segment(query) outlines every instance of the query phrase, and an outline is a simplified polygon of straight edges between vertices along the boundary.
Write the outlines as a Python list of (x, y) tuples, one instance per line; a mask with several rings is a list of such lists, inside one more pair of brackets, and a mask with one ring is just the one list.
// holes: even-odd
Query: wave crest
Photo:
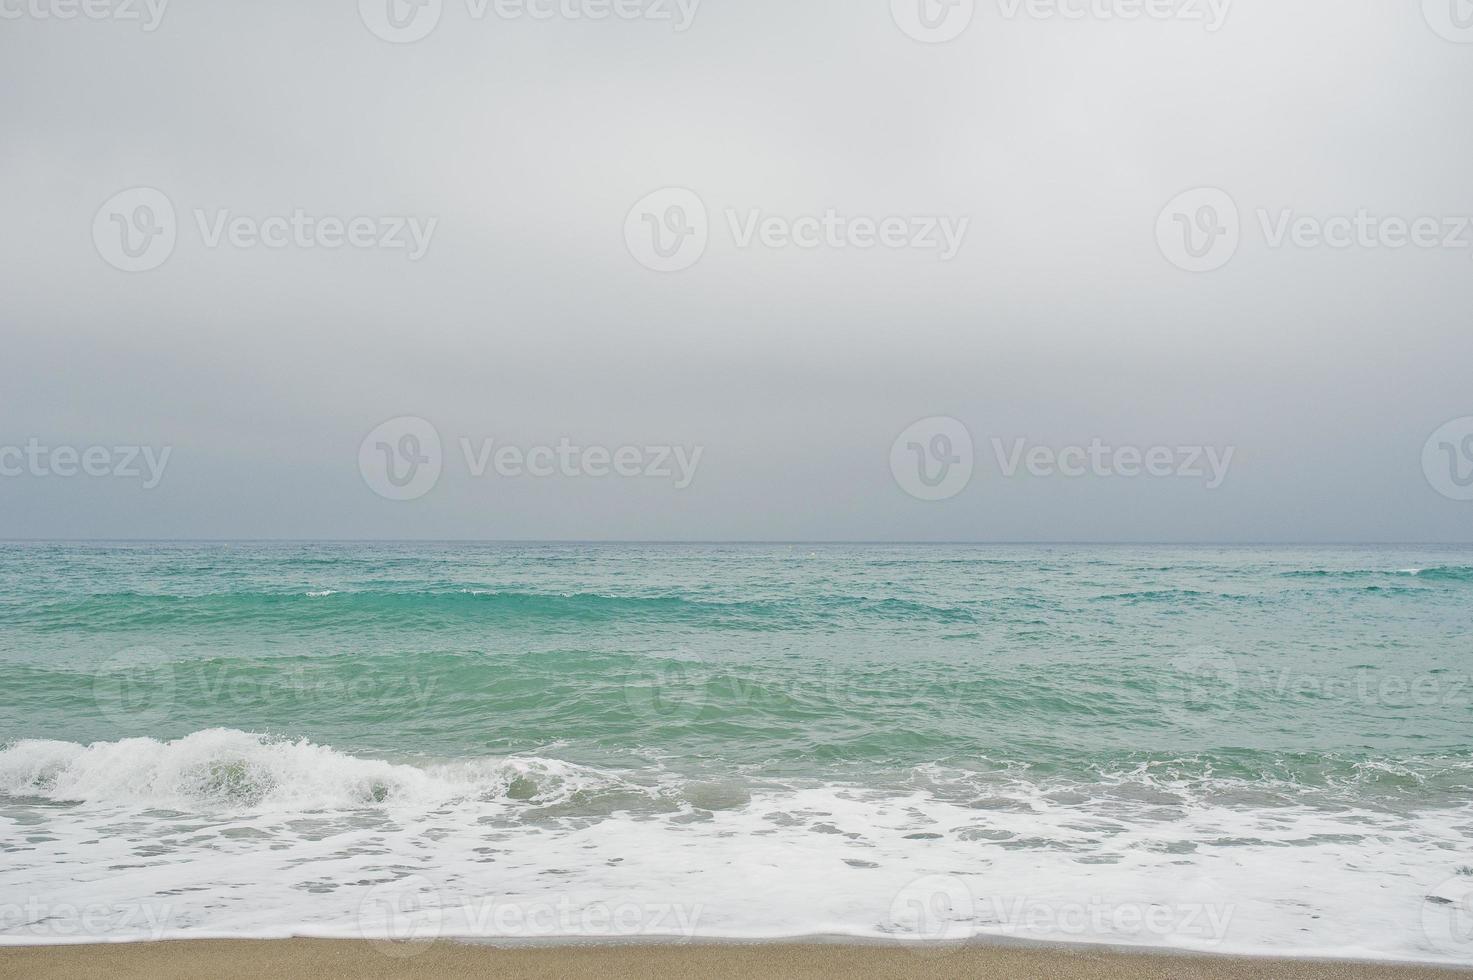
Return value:
[(170, 741), (138, 737), (86, 745), (52, 740), (22, 740), (0, 750), (0, 793), (69, 802), (142, 804), (160, 806), (278, 810), (335, 809), (401, 805), (421, 808), (463, 800), (510, 801), (543, 806), (565, 802), (577, 794), (624, 785), (616, 775), (562, 761), (532, 757), (470, 760), (424, 767), (356, 757), (303, 739), (292, 740), (216, 727)]

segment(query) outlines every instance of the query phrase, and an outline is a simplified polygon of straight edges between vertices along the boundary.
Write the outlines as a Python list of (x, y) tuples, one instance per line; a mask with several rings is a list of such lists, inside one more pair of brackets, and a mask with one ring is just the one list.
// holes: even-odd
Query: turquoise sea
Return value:
[(10, 543), (0, 555), (0, 941), (30, 943), (186, 935), (464, 936), (489, 939), (706, 938), (831, 934), (916, 941), (1001, 937), (1473, 963), (1473, 548), (1373, 547)]

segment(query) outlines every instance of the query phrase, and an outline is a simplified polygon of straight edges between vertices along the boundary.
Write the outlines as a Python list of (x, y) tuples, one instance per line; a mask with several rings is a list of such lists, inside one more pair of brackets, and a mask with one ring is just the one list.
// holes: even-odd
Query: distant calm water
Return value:
[(1176, 547), (14, 544), (0, 551), (0, 942), (46, 942), (173, 935), (784, 936), (821, 933), (927, 939), (996, 935), (1240, 951), (1473, 961), (1473, 549)]

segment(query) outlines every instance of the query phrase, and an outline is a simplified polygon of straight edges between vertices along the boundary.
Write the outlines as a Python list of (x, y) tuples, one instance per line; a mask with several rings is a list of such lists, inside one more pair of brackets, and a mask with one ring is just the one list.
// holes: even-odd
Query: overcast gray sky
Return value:
[[(977, 1), (973, 11), (928, 0), (661, 0), (538, 0), (525, 17), (499, 0), (262, 2), (99, 0), (70, 20), (68, 0), (0, 0), (1, 329), (6, 370), (0, 406), (0, 537), (1473, 541), (1473, 422), (1473, 329), (1472, 31), (1460, 27), (1458, 0), (1391, 3), (1159, 0)], [(634, 447), (623, 476), (581, 454), (538, 478), (491, 454), (506, 444), (530, 462), (557, 447)], [(405, 417), (428, 423), (440, 442), (432, 477), (401, 493), (372, 468), (430, 459), (421, 429), (379, 425)], [(688, 480), (662, 474), (660, 447), (700, 453)], [(153, 487), (141, 451), (129, 477), (127, 446), (169, 452)], [(1155, 476), (1112, 452), (1164, 450)], [(90, 476), (59, 447), (104, 448)], [(1211, 452), (1228, 463), (1218, 483), (1191, 465)], [(935, 493), (904, 470), (952, 480)], [(1095, 445), (1083, 476), (1068, 469)], [(340, 243), (357, 217), (360, 244)]]

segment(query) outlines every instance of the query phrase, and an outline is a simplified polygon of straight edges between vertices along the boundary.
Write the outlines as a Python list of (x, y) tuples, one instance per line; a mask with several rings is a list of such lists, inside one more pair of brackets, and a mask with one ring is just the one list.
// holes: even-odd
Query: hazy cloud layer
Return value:
[[(1, 446), (0, 537), (422, 537), (632, 539), (1472, 540), (1473, 425), (1439, 428), (1473, 414), (1473, 183), (1472, 32), (1438, 3), (1375, 4), (1110, 0), (979, 0), (973, 9), (898, 0), (502, 3), (473, 0), (231, 4), (210, 0), (68, 6), (67, 0), (0, 0), (0, 180), (4, 183)], [(441, 446), (412, 500), (373, 473), (430, 458), (423, 430), (379, 426), (402, 417), (425, 420)], [(1187, 463), (1233, 450), (1218, 486)], [(897, 443), (914, 422), (939, 417), (964, 429), (925, 428)], [(683, 487), (676, 449), (701, 456)]]

